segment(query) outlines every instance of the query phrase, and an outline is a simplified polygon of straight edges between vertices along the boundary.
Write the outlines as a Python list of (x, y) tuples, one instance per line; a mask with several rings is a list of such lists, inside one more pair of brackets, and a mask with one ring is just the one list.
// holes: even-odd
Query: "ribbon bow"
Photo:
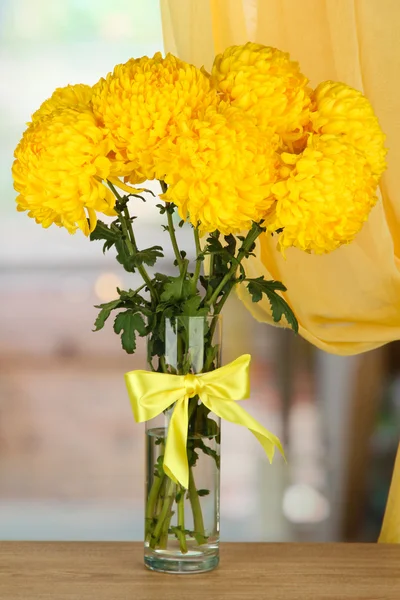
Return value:
[(181, 484), (184, 488), (188, 488), (189, 473), (186, 448), (188, 429), (188, 400), (197, 395), (205, 406), (216, 415), (231, 422), (247, 427), (260, 442), (271, 463), (274, 453), (275, 445), (284, 456), (279, 439), (267, 430), (234, 401), (248, 398), (250, 392), (249, 373), (250, 356), (246, 353), (227, 365), (210, 372), (196, 375), (177, 375), (151, 372), (142, 370), (132, 371), (125, 374), (126, 383), (135, 419), (138, 423), (150, 420), (175, 403), (169, 426), (164, 458), (164, 471), (172, 480)]

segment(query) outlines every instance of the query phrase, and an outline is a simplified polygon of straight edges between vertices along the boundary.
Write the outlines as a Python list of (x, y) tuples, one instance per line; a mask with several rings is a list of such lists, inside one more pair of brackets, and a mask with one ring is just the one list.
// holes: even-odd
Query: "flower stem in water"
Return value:
[(195, 534), (198, 545), (205, 543), (207, 539), (205, 532), (203, 517), (198, 493), (195, 484), (192, 467), (189, 467), (189, 486), (188, 493), (193, 515), (194, 529)]
[(150, 547), (154, 549), (159, 542), (161, 534), (164, 531), (163, 526), (165, 526), (164, 522), (167, 518), (169, 527), (169, 522), (172, 516), (171, 509), (174, 499), (176, 489), (176, 485), (170, 478), (167, 484), (165, 498), (163, 502), (162, 508), (157, 520), (157, 523), (151, 536)]
[(186, 553), (187, 551), (186, 535), (185, 530), (185, 517), (184, 513), (185, 491), (186, 491), (181, 485), (179, 491), (179, 498), (177, 503), (178, 515), (178, 532), (179, 530), (178, 536), (180, 545), (180, 549), (182, 553)]
[(163, 477), (155, 476), (148, 498), (145, 513), (145, 520), (146, 524), (145, 529), (145, 536), (147, 540), (147, 538), (151, 532), (151, 527), (157, 503), (159, 496), (160, 489), (164, 479), (165, 479), (165, 475), (161, 476)]

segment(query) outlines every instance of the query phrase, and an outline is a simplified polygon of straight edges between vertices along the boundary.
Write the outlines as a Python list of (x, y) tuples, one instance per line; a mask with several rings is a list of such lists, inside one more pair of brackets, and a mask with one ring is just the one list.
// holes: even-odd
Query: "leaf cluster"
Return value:
[(95, 306), (101, 310), (96, 318), (94, 331), (98, 331), (104, 327), (105, 323), (113, 311), (120, 310), (114, 320), (114, 332), (121, 336), (121, 341), (123, 349), (129, 354), (133, 354), (136, 349), (136, 336), (138, 335), (142, 337), (147, 335), (146, 317), (149, 317), (152, 313), (149, 303), (139, 294), (140, 288), (137, 290), (122, 291), (117, 288), (118, 298), (112, 301)]
[[(214, 290), (216, 290), (232, 265), (237, 265), (241, 278), (245, 277), (243, 265), (238, 260), (236, 251), (238, 239), (233, 234), (221, 237), (218, 231), (208, 236), (203, 250), (199, 255), (197, 260), (204, 261), (208, 256), (212, 267), (208, 277), (202, 276), (200, 279), (201, 284), (205, 290), (206, 295), (211, 295)], [(219, 296), (230, 293), (231, 285), (227, 283), (222, 289)]]
[(158, 258), (163, 258), (163, 247), (156, 245), (139, 251), (137, 248), (132, 248), (130, 253), (129, 248), (128, 238), (122, 227), (120, 219), (117, 219), (108, 226), (103, 221), (98, 221), (95, 229), (90, 235), (90, 240), (100, 240), (104, 241), (103, 250), (104, 253), (115, 246), (117, 260), (124, 268), (128, 272), (134, 273), (137, 268), (143, 265), (154, 266)]
[[(151, 365), (155, 359), (154, 370), (163, 371), (162, 357), (165, 353), (165, 319), (176, 320), (178, 316), (204, 317), (211, 311), (219, 312), (235, 284), (245, 282), (254, 302), (259, 302), (264, 294), (268, 297), (275, 323), (285, 318), (294, 331), (298, 330), (297, 321), (291, 309), (280, 293), (286, 290), (282, 283), (275, 281), (267, 281), (262, 277), (247, 279), (243, 260), (253, 254), (255, 243), (242, 236), (222, 235), (217, 231), (208, 236), (203, 247), (196, 260), (202, 262), (207, 260), (209, 265), (208, 273), (199, 276), (202, 292), (196, 284), (196, 277), (189, 269), (189, 262), (181, 251), (182, 260), (179, 265), (179, 274), (174, 276), (156, 272), (138, 289), (125, 291), (117, 290), (118, 296), (115, 300), (98, 306), (100, 310), (95, 323), (95, 331), (101, 329), (113, 311), (117, 312), (114, 321), (114, 331), (121, 336), (122, 347), (130, 354), (135, 353), (138, 337), (148, 336), (148, 361)], [(132, 228), (133, 218), (127, 216), (123, 206), (124, 197), (118, 205), (118, 218), (109, 224), (99, 221), (90, 239), (103, 241), (103, 252), (115, 247), (118, 262), (129, 272), (133, 273), (138, 269), (142, 275), (146, 267), (153, 267), (164, 255), (162, 246), (155, 245), (141, 250), (137, 248)], [(183, 320), (177, 333), (182, 339), (183, 350), (178, 358), (176, 369), (180, 372), (187, 372), (190, 368), (190, 358), (184, 350), (188, 334)], [(205, 364), (208, 370), (214, 366), (218, 347), (213, 344), (212, 332), (204, 329)], [(159, 205), (160, 212), (172, 214), (175, 206), (168, 204)], [(258, 232), (262, 231), (262, 227), (258, 225)], [(234, 273), (233, 277), (226, 277), (230, 273)]]

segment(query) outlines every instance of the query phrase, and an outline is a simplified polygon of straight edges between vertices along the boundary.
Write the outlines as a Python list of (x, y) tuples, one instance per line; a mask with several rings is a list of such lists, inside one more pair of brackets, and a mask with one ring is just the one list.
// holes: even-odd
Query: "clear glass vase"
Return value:
[[(189, 469), (189, 485), (188, 490), (171, 480), (163, 470), (163, 461), (170, 420), (174, 405), (146, 424), (145, 565), (152, 570), (177, 573), (195, 573), (207, 571), (217, 567), (219, 560), (219, 501), (220, 479), (220, 419), (212, 413), (195, 396), (188, 401), (189, 424), (186, 450)], [(150, 370), (180, 375), (204, 373), (219, 368), (221, 356), (221, 317), (178, 317), (164, 320), (162, 328), (164, 335), (151, 334), (148, 339), (148, 359)]]

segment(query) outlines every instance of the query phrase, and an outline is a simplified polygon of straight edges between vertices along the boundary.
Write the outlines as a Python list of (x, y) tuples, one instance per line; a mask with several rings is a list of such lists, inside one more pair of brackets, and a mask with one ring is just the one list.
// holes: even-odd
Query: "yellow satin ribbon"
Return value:
[(181, 484), (184, 488), (188, 488), (189, 472), (186, 448), (188, 428), (188, 400), (197, 395), (205, 406), (219, 417), (248, 428), (260, 442), (271, 463), (275, 447), (285, 456), (279, 439), (267, 430), (235, 402), (248, 398), (250, 392), (249, 373), (250, 355), (245, 354), (223, 367), (203, 374), (174, 375), (138, 370), (124, 374), (135, 419), (138, 423), (150, 420), (175, 403), (169, 425), (164, 460), (164, 471), (172, 480)]

